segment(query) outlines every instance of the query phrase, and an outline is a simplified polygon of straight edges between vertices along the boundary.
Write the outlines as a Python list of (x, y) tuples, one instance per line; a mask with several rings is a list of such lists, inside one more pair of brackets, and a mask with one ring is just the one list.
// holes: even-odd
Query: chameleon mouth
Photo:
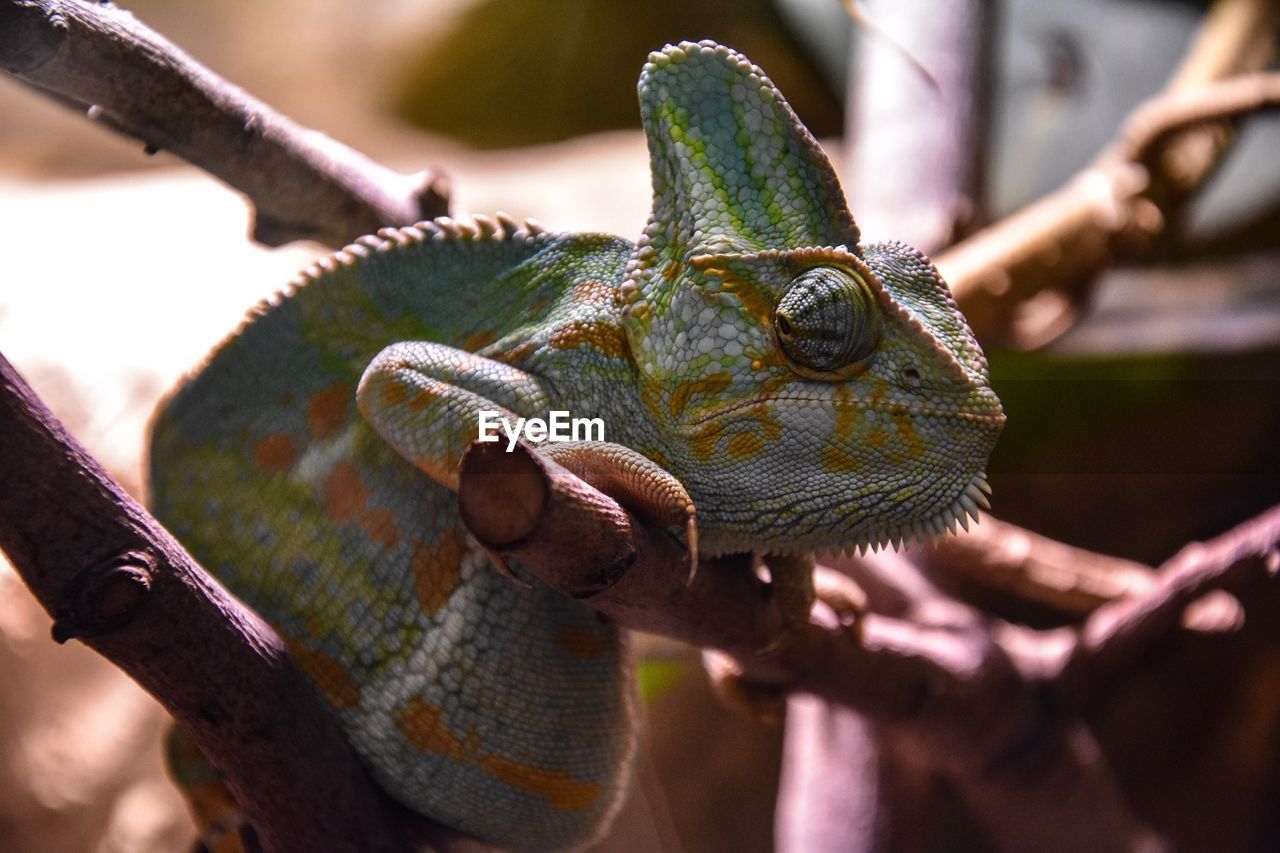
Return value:
[(780, 401), (818, 404), (839, 410), (860, 409), (883, 411), (897, 411), (911, 415), (944, 418), (1002, 426), (1007, 418), (998, 402), (989, 407), (985, 406), (968, 409), (946, 409), (913, 403), (905, 403), (885, 401), (875, 402), (864, 400), (838, 400), (828, 397), (781, 394), (769, 394), (717, 406), (687, 423), (689, 427), (698, 427), (713, 419), (741, 410), (753, 408), (765, 403)]
[(969, 520), (979, 522), (979, 510), (990, 510), (989, 496), (992, 491), (984, 472), (978, 472), (950, 505), (931, 515), (869, 533), (826, 549), (850, 557), (855, 552), (862, 555), (891, 547), (897, 551), (913, 542), (923, 545), (932, 545), (948, 534), (957, 534), (958, 528), (969, 531)]

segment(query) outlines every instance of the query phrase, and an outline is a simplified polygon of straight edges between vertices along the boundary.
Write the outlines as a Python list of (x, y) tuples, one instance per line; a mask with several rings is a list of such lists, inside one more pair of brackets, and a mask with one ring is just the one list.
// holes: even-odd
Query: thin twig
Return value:
[(75, 0), (0, 0), (0, 66), (20, 81), (145, 144), (148, 152), (166, 148), (246, 194), (255, 208), (254, 239), (271, 246), (307, 238), (336, 248), (386, 225), (400, 225), (448, 214), (447, 182), (436, 170), (401, 176), (317, 131), (305, 129), (226, 81), (118, 7)]
[[(1258, 75), (1249, 82), (1218, 81), (1263, 69), (1273, 55), (1280, 26), (1280, 4), (1263, 0), (1218, 0), (1167, 91), (1138, 108), (1115, 141), (1089, 166), (1054, 192), (934, 257), (977, 335), (988, 344), (1002, 343), (1019, 347), (1039, 346), (1071, 326), (1097, 275), (1120, 259), (1132, 260), (1148, 256), (1225, 152), (1228, 136), (1202, 127), (1207, 120), (1241, 116), (1277, 105), (1271, 75)], [(1053, 294), (1041, 299), (1038, 313), (1022, 310), (1037, 294)], [(1233, 99), (1216, 112), (1208, 105), (1220, 96)], [(1155, 149), (1140, 140), (1161, 143)]]

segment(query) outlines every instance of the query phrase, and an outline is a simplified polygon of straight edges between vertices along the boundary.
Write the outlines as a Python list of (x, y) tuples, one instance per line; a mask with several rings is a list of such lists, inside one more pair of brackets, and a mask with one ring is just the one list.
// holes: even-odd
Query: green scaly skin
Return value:
[(150, 473), (156, 512), (204, 564), (276, 627), (331, 704), (378, 783), (408, 807), (491, 842), (525, 848), (563, 848), (595, 839), (619, 806), (634, 752), (632, 689), (618, 632), (584, 605), (501, 578), (460, 525), (453, 495), (460, 452), (476, 437), (479, 409), (545, 418), (552, 408), (604, 420), (608, 442), (591, 451), (650, 480), (666, 495), (683, 485), (696, 508), (702, 554), (754, 550), (787, 555), (937, 536), (985, 502), (983, 469), (1004, 420), (982, 353), (929, 260), (899, 244), (862, 245), (828, 160), (763, 73), (727, 47), (686, 43), (652, 54), (638, 85), (653, 174), (654, 212), (637, 245), (612, 236), (555, 234), (499, 216), (383, 230), (322, 261), (224, 343), (161, 409), (154, 426)]

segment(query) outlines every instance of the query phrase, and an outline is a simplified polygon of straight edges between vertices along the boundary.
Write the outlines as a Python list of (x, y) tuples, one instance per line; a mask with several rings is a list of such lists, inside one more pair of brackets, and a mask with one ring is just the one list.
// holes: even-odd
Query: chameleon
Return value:
[[(461, 523), (456, 503), (459, 458), (476, 436), (481, 411), (531, 419), (555, 410), (604, 421), (606, 440), (578, 445), (595, 463), (620, 470), (657, 504), (688, 499), (697, 524), (669, 531), (704, 556), (753, 551), (811, 576), (814, 550), (878, 547), (937, 537), (987, 506), (986, 462), (1005, 420), (981, 348), (929, 258), (898, 242), (864, 244), (826, 155), (763, 71), (728, 47), (701, 40), (650, 53), (637, 85), (654, 191), (651, 215), (636, 243), (603, 233), (559, 233), (501, 214), (383, 229), (319, 261), (264, 304), (162, 403), (153, 421), (148, 478), (154, 511), (206, 568), (275, 627), (338, 719), (376, 783), (402, 805), (492, 844), (530, 849), (575, 848), (601, 836), (624, 796), (635, 752), (636, 700), (621, 632), (585, 604), (553, 593), (513, 563), (520, 584), (502, 576)], [(534, 450), (553, 455), (559, 445), (543, 441)]]

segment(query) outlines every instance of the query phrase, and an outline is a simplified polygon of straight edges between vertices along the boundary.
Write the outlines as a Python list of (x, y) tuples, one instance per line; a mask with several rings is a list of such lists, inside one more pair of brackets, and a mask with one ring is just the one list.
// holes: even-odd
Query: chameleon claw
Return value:
[(686, 525), (686, 538), (690, 568), (685, 586), (691, 586), (697, 573), (698, 567), (698, 533), (696, 521), (696, 515), (694, 507), (690, 503)]
[(532, 589), (532, 585), (516, 575), (510, 568), (503, 557), (496, 552), (488, 548), (482, 548), (499, 573), (520, 587), (526, 589)]

